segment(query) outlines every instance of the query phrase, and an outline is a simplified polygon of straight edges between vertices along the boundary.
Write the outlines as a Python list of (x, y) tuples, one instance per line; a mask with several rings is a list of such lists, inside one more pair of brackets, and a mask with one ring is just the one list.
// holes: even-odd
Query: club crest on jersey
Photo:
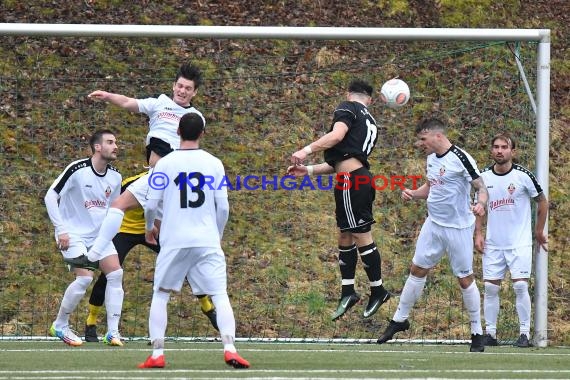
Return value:
[(512, 195), (515, 191), (516, 189), (514, 184), (512, 182), (508, 187), (507, 189), (509, 194)]
[(106, 198), (109, 198), (111, 194), (111, 190), (110, 186), (108, 186), (105, 191), (105, 194)]
[(444, 176), (446, 171), (445, 166), (442, 166), (439, 170), (439, 174), (440, 176)]

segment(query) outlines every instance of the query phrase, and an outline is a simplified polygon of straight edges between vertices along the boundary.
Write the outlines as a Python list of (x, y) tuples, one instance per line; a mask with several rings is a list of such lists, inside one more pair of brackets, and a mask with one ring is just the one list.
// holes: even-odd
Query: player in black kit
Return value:
[[(342, 293), (332, 320), (336, 320), (342, 316), (361, 299), (354, 286), (356, 266), (359, 254), (370, 283), (370, 297), (363, 314), (365, 318), (372, 316), (390, 297), (390, 293), (384, 288), (381, 273), (381, 258), (371, 233), (371, 225), (375, 222), (372, 212), (372, 206), (375, 196), (368, 158), (378, 138), (378, 128), (375, 120), (366, 107), (371, 103), (373, 87), (363, 80), (353, 80), (348, 87), (347, 100), (340, 103), (335, 109), (330, 132), (291, 155), (292, 166), (287, 167), (288, 174), (296, 176), (315, 175), (336, 173), (337, 182), (334, 192), (336, 207), (336, 219), (339, 230), (338, 244), (339, 252), (338, 261), (342, 279)], [(324, 163), (306, 166), (302, 164), (308, 156), (320, 151), (324, 152)]]

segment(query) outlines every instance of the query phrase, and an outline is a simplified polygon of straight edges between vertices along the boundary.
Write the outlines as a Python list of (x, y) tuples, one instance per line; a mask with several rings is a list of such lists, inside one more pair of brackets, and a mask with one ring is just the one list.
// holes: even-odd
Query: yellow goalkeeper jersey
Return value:
[[(144, 211), (142, 207), (139, 207), (134, 209), (128, 210), (125, 212), (123, 220), (119, 231), (123, 233), (136, 234), (145, 234), (145, 226)], [(133, 182), (139, 178), (149, 173), (146, 171), (127, 178), (122, 181), (121, 188), (121, 193), (125, 191), (128, 186)]]

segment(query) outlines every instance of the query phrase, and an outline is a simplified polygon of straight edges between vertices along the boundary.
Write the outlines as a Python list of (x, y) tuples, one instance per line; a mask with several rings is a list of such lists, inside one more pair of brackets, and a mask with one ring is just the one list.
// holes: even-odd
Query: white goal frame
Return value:
[[(19, 23), (0, 23), (0, 35), (23, 36), (99, 37), (118, 37), (141, 38), (145, 37), (178, 38), (255, 39), (357, 40), (421, 40), (444, 41), (448, 40), (481, 41), (538, 41), (537, 53), (536, 112), (536, 174), (548, 199), (549, 192), (549, 133), (550, 111), (550, 29), (488, 29), (446, 28), (359, 28), (337, 27), (276, 27), (254, 26), (177, 26), (155, 25), (79, 24), (41, 24)], [(548, 273), (548, 253), (538, 245), (535, 258), (535, 291), (534, 344), (539, 347), (547, 347)], [(531, 103), (535, 101), (530, 91), (520, 64), (517, 60), (521, 75), (527, 86), (527, 90)], [(548, 234), (548, 219), (544, 229)]]

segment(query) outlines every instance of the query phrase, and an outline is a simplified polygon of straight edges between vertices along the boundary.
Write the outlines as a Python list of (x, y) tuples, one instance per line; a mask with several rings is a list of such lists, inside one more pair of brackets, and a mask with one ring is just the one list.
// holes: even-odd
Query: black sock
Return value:
[(374, 242), (366, 246), (358, 247), (358, 251), (367, 275), (371, 285), (370, 289), (372, 295), (382, 295), (385, 291), (385, 290), (382, 284), (381, 267), (381, 258), (378, 250)]
[(343, 281), (341, 298), (349, 295), (355, 293), (354, 285), (354, 281), (356, 268), (358, 257), (356, 245), (350, 246), (339, 246), (339, 256), (338, 261), (342, 279)]

